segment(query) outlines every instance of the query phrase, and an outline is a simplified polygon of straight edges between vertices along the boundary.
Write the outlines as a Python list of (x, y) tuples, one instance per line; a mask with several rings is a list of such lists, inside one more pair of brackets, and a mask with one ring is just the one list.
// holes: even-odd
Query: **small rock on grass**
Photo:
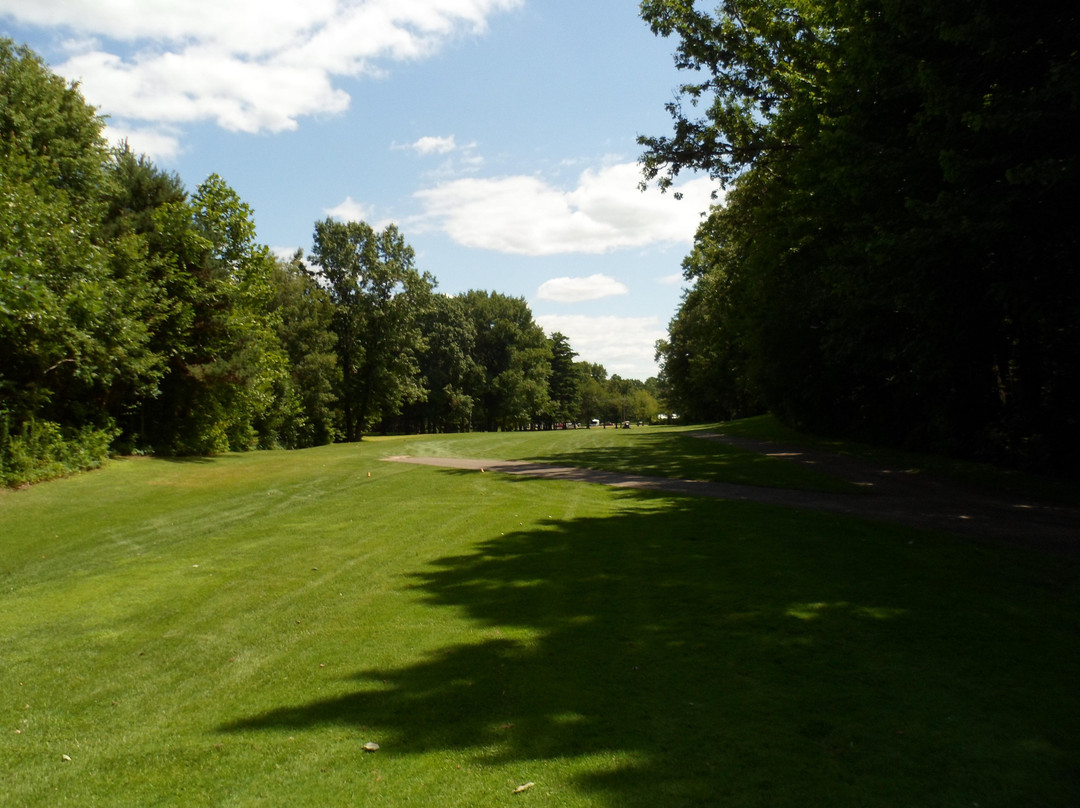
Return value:
[(379, 744), (374, 742), (368, 742), (363, 745), (363, 750), (366, 752), (374, 752), (379, 750), (380, 748)]

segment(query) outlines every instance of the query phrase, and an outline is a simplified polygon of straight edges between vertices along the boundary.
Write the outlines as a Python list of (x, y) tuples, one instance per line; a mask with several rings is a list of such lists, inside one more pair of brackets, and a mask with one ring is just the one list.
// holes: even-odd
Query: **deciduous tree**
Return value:
[(144, 269), (137, 245), (128, 240), (112, 238), (105, 224), (105, 199), (110, 188), (110, 155), (102, 135), (102, 121), (76, 88), (52, 73), (34, 53), (0, 39), (0, 356), (0, 410), (7, 410), (13, 427), (36, 417), (66, 426), (105, 425), (111, 415), (109, 404), (113, 389), (144, 389), (153, 385), (160, 372), (160, 362), (150, 349), (142, 277)]
[(340, 398), (343, 411), (344, 438), (355, 441), (383, 419), (396, 416), (407, 403), (425, 398), (418, 358), (425, 346), (419, 318), (430, 308), (434, 278), (416, 269), (414, 254), (394, 224), (378, 232), (364, 222), (340, 222), (329, 218), (315, 225), (313, 260), (316, 270), (328, 289), (335, 307), (334, 326), (342, 376)]
[(989, 2), (802, 2), (783, 5), (760, 0), (724, 0), (711, 12), (677, 0), (645, 0), (641, 13), (656, 33), (676, 37), (676, 62), (692, 77), (669, 108), (675, 121), (672, 136), (643, 138), (645, 176), (666, 186), (681, 169), (702, 169), (733, 189), (698, 239), (713, 246), (665, 346), (669, 371), (693, 379), (706, 400), (739, 399), (737, 385), (748, 382), (775, 412), (802, 426), (921, 446), (1064, 468), (1080, 444), (1080, 357), (1080, 276), (1072, 267), (1080, 238), (1070, 214), (1080, 168), (1069, 136), (1080, 121), (1080, 66), (1074, 53), (1080, 20), (1060, 4), (1009, 7)]
[(497, 293), (473, 290), (463, 295), (462, 300), (474, 323), (476, 335), (476, 360), (483, 370), (483, 377), (474, 396), (477, 403), (477, 416), (486, 430), (519, 428), (543, 417), (549, 408), (548, 383), (550, 372), (550, 348), (542, 328), (536, 324), (525, 300)]

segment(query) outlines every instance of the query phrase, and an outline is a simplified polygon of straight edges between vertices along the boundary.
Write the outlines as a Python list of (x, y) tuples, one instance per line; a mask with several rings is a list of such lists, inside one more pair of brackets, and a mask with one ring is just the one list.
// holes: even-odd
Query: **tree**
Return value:
[(137, 245), (128, 240), (109, 239), (103, 200), (110, 190), (109, 153), (102, 136), (102, 121), (73, 86), (51, 72), (33, 52), (0, 39), (0, 356), (0, 410), (8, 411), (12, 430), (31, 419), (46, 419), (64, 427), (105, 426), (110, 422), (110, 397), (114, 389), (146, 389), (152, 387), (160, 373), (160, 362), (150, 349), (142, 277), (144, 269)]
[(221, 178), (212, 174), (189, 201), (180, 181), (124, 147), (110, 151), (102, 138), (102, 122), (72, 86), (52, 74), (32, 52), (0, 43), (0, 266), (0, 403), (8, 436), (35, 422), (53, 423), (43, 433), (105, 431), (120, 423), (125, 444), (166, 451), (201, 452), (274, 443), (287, 401), (288, 374), (271, 311), (273, 258), (256, 242), (251, 210)]
[(292, 407), (285, 394), (289, 376), (286, 357), (278, 338), (272, 278), (276, 263), (266, 247), (256, 243), (252, 210), (221, 177), (212, 174), (188, 200), (175, 180), (152, 169), (149, 163), (130, 165), (117, 172), (123, 189), (110, 203), (115, 213), (113, 228), (137, 233), (145, 247), (152, 343), (166, 364), (159, 382), (150, 393), (136, 398), (125, 421), (132, 441), (156, 451), (195, 454), (276, 445), (275, 426), (285, 418), (279, 407)]
[(573, 420), (575, 416), (575, 405), (578, 398), (578, 386), (579, 376), (575, 370), (574, 358), (578, 354), (572, 350), (568, 338), (560, 332), (554, 332), (549, 339), (551, 357), (550, 361), (551, 373), (549, 381), (551, 407), (551, 415), (556, 422), (564, 422)]
[(632, 392), (629, 407), (629, 420), (641, 423), (650, 423), (654, 421), (660, 412), (660, 404), (650, 391), (642, 387), (636, 389)]
[(423, 385), (428, 392), (425, 400), (417, 401), (406, 407), (402, 422), (408, 431), (468, 431), (471, 427), (475, 402), (473, 393), (483, 379), (483, 372), (474, 356), (476, 340), (475, 326), (460, 298), (437, 294), (432, 297), (431, 307), (421, 315), (420, 325), (426, 347), (418, 358)]
[[(827, 75), (832, 61), (829, 55), (835, 31), (826, 30), (819, 16), (822, 4), (803, 2), (785, 5), (767, 0), (723, 0), (712, 15), (683, 0), (643, 0), (640, 5), (642, 18), (656, 35), (677, 37), (675, 61), (678, 68), (692, 73), (695, 79), (680, 86), (678, 98), (665, 106), (675, 122), (673, 137), (640, 137), (638, 142), (648, 148), (641, 160), (647, 181), (658, 178), (661, 188), (670, 188), (675, 176), (684, 169), (704, 170), (723, 184), (731, 183), (747, 169), (797, 150), (801, 127), (813, 111), (812, 99), (823, 77)], [(692, 117), (695, 109), (704, 109), (704, 115)]]
[(738, 204), (714, 208), (708, 220), (699, 227), (693, 252), (683, 261), (684, 276), (693, 284), (685, 293), (679, 308), (669, 327), (668, 339), (657, 342), (657, 355), (669, 405), (690, 421), (728, 420), (761, 412), (760, 397), (747, 343), (749, 338), (747, 312), (754, 310), (744, 279), (744, 267), (737, 257), (740, 253), (738, 235), (731, 218), (738, 210)]
[(475, 359), (484, 372), (473, 397), (477, 405), (476, 414), (486, 430), (519, 428), (544, 418), (549, 408), (548, 381), (550, 374), (550, 347), (542, 329), (533, 319), (531, 311), (523, 298), (513, 298), (501, 294), (474, 290), (464, 294), (461, 299), (474, 324), (476, 336)]
[(212, 175), (197, 188), (189, 205), (165, 205), (159, 209), (158, 226), (181, 269), (178, 280), (191, 310), (187, 335), (173, 349), (177, 351), (167, 387), (159, 398), (158, 426), (165, 431), (166, 445), (180, 452), (198, 453), (244, 449), (274, 444), (277, 436), (265, 430), (267, 424), (279, 422), (280, 393), (287, 385), (288, 371), (285, 354), (278, 339), (272, 278), (277, 264), (265, 246), (256, 243), (252, 210), (220, 176)]
[(605, 397), (604, 384), (607, 379), (607, 372), (603, 366), (585, 361), (574, 362), (574, 368), (577, 375), (577, 398), (575, 402), (575, 415), (577, 420), (589, 426), (592, 419), (601, 417)]
[(329, 218), (315, 225), (313, 260), (335, 306), (334, 327), (337, 338), (337, 350), (342, 373), (340, 397), (344, 419), (343, 427), (345, 440), (358, 440), (379, 421), (397, 415), (406, 404), (426, 397), (417, 360), (425, 346), (419, 319), (431, 305), (434, 278), (415, 269), (415, 254), (393, 224), (378, 233), (364, 222), (338, 222)]
[[(645, 176), (666, 185), (683, 168), (702, 169), (733, 189), (698, 243), (710, 243), (708, 261), (673, 325), (665, 367), (716, 396), (738, 399), (738, 386), (759, 391), (768, 406), (794, 424), (911, 445), (1044, 464), (1063, 463), (1080, 444), (1080, 331), (1072, 314), (1080, 304), (1080, 281), (1071, 266), (1079, 237), (1067, 214), (1078, 183), (1075, 150), (1063, 134), (1077, 128), (1080, 69), (1075, 58), (1077, 15), (1051, 3), (1018, 9), (990, 3), (808, 2), (783, 7), (757, 0), (728, 0), (710, 14), (677, 0), (645, 0), (641, 13), (656, 33), (678, 37), (677, 64), (696, 76), (669, 107), (675, 123), (672, 137), (643, 138)], [(692, 358), (714, 370), (679, 368)]]
[(334, 312), (329, 293), (318, 284), (303, 263), (302, 253), (298, 251), (290, 261), (279, 260), (272, 276), (274, 295), (271, 311), (275, 314), (277, 334), (288, 361), (290, 383), (280, 394), (279, 412), (283, 418), (271, 429), (286, 448), (297, 448), (331, 443), (337, 435), (337, 415), (335, 390), (340, 387), (340, 370), (335, 349), (336, 338), (332, 329)]
[(146, 404), (161, 395), (161, 383), (170, 370), (170, 358), (180, 352), (190, 325), (190, 310), (184, 290), (187, 283), (182, 268), (171, 259), (169, 250), (164, 249), (156, 221), (157, 212), (166, 205), (182, 206), (186, 204), (187, 194), (178, 176), (161, 171), (147, 158), (136, 155), (124, 144), (115, 150), (107, 167), (109, 177), (104, 198), (105, 217), (103, 228), (107, 238), (116, 245), (113, 250), (115, 265), (123, 261), (122, 275), (128, 300), (114, 302), (136, 316), (146, 329), (151, 373), (139, 377), (115, 380), (109, 389), (109, 412), (122, 428), (122, 445), (147, 447), (146, 441), (154, 431), (146, 422)]

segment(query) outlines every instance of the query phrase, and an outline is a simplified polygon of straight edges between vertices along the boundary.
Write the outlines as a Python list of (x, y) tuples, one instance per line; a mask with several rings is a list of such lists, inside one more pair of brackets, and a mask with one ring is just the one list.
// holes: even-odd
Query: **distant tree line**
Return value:
[(282, 261), (257, 242), (252, 211), (220, 176), (212, 175), (190, 194), (180, 180), (125, 147), (110, 149), (102, 137), (103, 122), (78, 93), (30, 51), (0, 40), (0, 481), (11, 485), (95, 465), (111, 451), (191, 454), (269, 447), (296, 448), (359, 438), (373, 430), (438, 431), (548, 427), (569, 421), (651, 419), (658, 411), (655, 385), (609, 377), (602, 367), (578, 361), (564, 334), (544, 335), (523, 299), (477, 290), (453, 297), (436, 293), (436, 279), (416, 268), (414, 252), (394, 225), (379, 231), (364, 223), (317, 222), (312, 254)]
[(641, 15), (656, 34), (674, 37), (677, 64), (689, 78), (669, 107), (675, 126), (670, 137), (643, 137), (645, 175), (667, 187), (681, 169), (705, 170), (729, 190), (701, 227), (683, 270), (692, 284), (657, 351), (671, 405), (694, 419), (712, 420), (770, 410), (797, 427), (1077, 474), (1080, 437), (1080, 222), (1077, 216), (1080, 103), (1080, 16), (1073, 5), (1042, 0), (1012, 5), (980, 0), (830, 0), (784, 3), (763, 0), (721, 0), (711, 12), (681, 0), (644, 0)]

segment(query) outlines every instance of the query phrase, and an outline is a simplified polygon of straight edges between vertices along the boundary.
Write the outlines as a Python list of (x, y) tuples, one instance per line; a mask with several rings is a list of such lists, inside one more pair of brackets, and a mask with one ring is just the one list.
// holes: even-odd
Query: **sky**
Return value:
[(546, 332), (562, 331), (581, 360), (603, 364), (609, 373), (640, 380), (657, 374), (653, 344), (664, 335), (683, 293), (681, 263), (718, 186), (705, 176), (681, 176), (673, 192), (640, 191), (638, 135), (668, 135), (672, 122), (665, 108), (681, 82), (673, 60), (674, 43), (654, 36), (638, 16), (634, 0), (89, 0), (0, 0), (0, 34), (35, 50), (56, 73), (73, 82), (107, 120), (106, 136), (146, 155), (193, 190), (212, 173), (219, 174), (253, 210), (259, 241), (283, 256), (311, 248), (314, 223), (328, 217), (366, 221), (379, 229), (393, 222), (416, 252), (418, 269), (431, 273), (447, 295), (478, 288), (524, 298)]

